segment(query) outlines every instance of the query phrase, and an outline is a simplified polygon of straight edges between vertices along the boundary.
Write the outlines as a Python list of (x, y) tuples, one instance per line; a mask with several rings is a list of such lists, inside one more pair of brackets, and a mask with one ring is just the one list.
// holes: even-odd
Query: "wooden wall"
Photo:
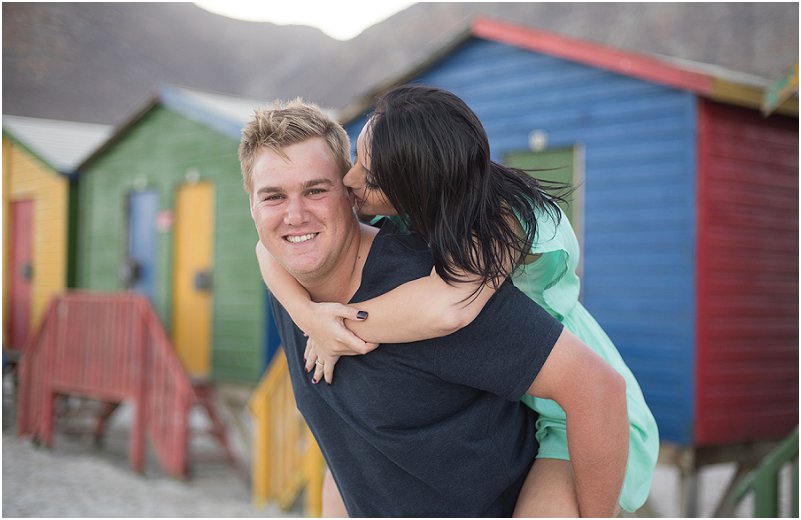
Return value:
[[(81, 174), (78, 240), (77, 285), (98, 290), (118, 290), (122, 288), (119, 271), (127, 251), (127, 236), (125, 202), (130, 191), (144, 188), (158, 190), (161, 210), (164, 215), (173, 215), (177, 190), (186, 180), (187, 174), (214, 186), (213, 288), (212, 293), (211, 353), (212, 377), (216, 379), (255, 383), (262, 374), (264, 349), (264, 289), (253, 252), (257, 237), (249, 212), (247, 197), (243, 190), (237, 154), (238, 141), (161, 106), (157, 106), (126, 131)], [(171, 323), (173, 248), (173, 226), (159, 230), (155, 307), (169, 332)]]
[[(473, 38), (412, 81), (444, 87), (462, 97), (478, 115), (489, 136), (494, 160), (501, 162), (505, 154), (528, 149), (528, 135), (533, 129), (547, 132), (549, 149), (579, 147), (583, 159), (584, 207), (575, 209), (583, 213), (583, 303), (609, 334), (634, 373), (657, 420), (662, 439), (686, 444), (692, 440), (694, 412), (695, 248), (696, 102), (692, 94), (614, 73), (490, 41)], [(363, 118), (348, 123), (349, 134), (354, 141), (364, 122)]]
[(698, 445), (783, 438), (798, 424), (798, 364), (799, 346), (798, 323), (798, 194), (798, 119), (773, 115), (766, 119), (757, 111), (702, 101), (699, 108), (698, 248), (697, 301), (698, 315), (696, 420), (695, 435)]
[[(68, 242), (68, 181), (19, 143), (4, 134), (2, 143), (3, 153), (3, 206), (4, 210), (3, 271), (8, 281), (8, 259), (10, 248), (14, 246), (9, 241), (9, 207), (11, 202), (18, 200), (33, 200), (33, 278), (31, 284), (31, 332), (36, 327), (51, 297), (65, 289), (66, 285)], [(4, 301), (3, 329), (7, 331), (7, 316), (11, 303), (6, 284), (4, 283), (3, 295)]]

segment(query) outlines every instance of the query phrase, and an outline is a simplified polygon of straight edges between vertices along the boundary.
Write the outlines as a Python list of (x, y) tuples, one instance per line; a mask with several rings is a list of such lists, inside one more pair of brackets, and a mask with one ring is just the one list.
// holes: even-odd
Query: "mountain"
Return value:
[(234, 20), (209, 13), (189, 3), (3, 3), (3, 108), (5, 113), (102, 123), (118, 123), (144, 102), (152, 91), (165, 82), (206, 90), (241, 95), (247, 92), (246, 86), (263, 77), (294, 77), (304, 62), (314, 59), (317, 53), (331, 54), (337, 42), (316, 29), (300, 26), (288, 27)]
[(798, 3), (482, 3), (420, 2), (372, 27), (348, 42), (336, 41), (315, 28), (234, 20), (208, 12), (190, 3), (5, 3), (2, 7), (3, 47), (3, 113), (119, 125), (164, 83), (261, 100), (302, 96), (330, 108), (341, 108), (365, 92), (423, 60), (462, 31), (473, 16), (483, 15), (609, 46), (700, 61), (772, 79), (798, 60)]

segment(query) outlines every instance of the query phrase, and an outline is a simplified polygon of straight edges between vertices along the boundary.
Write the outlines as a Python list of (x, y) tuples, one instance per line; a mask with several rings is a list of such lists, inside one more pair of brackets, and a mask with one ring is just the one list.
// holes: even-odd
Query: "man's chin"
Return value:
[(285, 270), (298, 280), (306, 280), (313, 279), (318, 276), (321, 269), (320, 265), (317, 263), (305, 263), (293, 262), (284, 263)]

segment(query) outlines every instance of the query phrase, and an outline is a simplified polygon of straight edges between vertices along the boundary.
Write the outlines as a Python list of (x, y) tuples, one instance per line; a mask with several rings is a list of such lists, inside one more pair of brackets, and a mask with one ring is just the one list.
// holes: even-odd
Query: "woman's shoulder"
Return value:
[(539, 210), (535, 211), (535, 215), (537, 228), (531, 251), (532, 254), (540, 254), (546, 252), (558, 250), (563, 250), (573, 254), (578, 254), (578, 244), (576, 236), (568, 217), (561, 208), (558, 207), (554, 210)]
[(383, 247), (391, 249), (399, 247), (411, 250), (429, 253), (428, 249), (428, 245), (421, 235), (410, 231), (404, 219), (397, 216), (377, 216), (370, 220), (370, 225), (379, 228), (379, 232), (376, 238), (379, 239)]
[(408, 223), (401, 217), (396, 215), (392, 216), (378, 215), (368, 219), (369, 224), (375, 227), (382, 228), (386, 227), (393, 232), (408, 232), (409, 228)]

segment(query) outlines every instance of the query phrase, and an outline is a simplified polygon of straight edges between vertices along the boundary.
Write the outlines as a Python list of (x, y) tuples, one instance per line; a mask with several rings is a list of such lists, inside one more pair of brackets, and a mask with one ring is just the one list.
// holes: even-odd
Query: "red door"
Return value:
[(28, 337), (30, 327), (31, 307), (32, 258), (33, 230), (33, 201), (29, 200), (12, 202), (11, 209), (11, 222), (10, 271), (11, 283), (10, 287), (9, 336), (10, 347), (15, 350), (19, 350), (23, 348)]

